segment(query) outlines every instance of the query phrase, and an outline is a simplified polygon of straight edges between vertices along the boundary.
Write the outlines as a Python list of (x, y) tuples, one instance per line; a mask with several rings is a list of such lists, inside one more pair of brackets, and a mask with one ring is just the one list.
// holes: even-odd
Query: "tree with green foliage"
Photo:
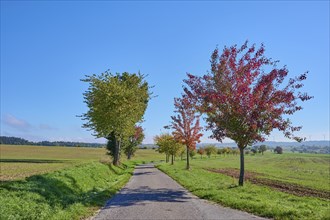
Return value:
[(283, 152), (283, 148), (279, 146), (278, 146), (274, 149), (274, 153), (278, 154), (282, 154)]
[(193, 159), (197, 152), (196, 153), (196, 149), (192, 150), (190, 150), (189, 155), (191, 159)]
[(258, 149), (259, 149), (259, 152), (263, 155), (266, 150), (267, 152), (267, 146), (265, 145), (260, 145)]
[(212, 154), (216, 154), (217, 152), (217, 147), (216, 149), (215, 145), (209, 145), (204, 148), (207, 156), (208, 156), (209, 159)]
[(219, 148), (217, 150), (217, 154), (220, 155), (224, 152), (221, 151), (223, 150)]
[(99, 75), (95, 75), (87, 76), (81, 81), (89, 83), (88, 89), (83, 95), (89, 111), (81, 116), (83, 120), (88, 121), (82, 125), (83, 127), (94, 131), (94, 135), (97, 137), (102, 137), (108, 140), (107, 146), (108, 152), (113, 158), (113, 165), (120, 165), (120, 156), (122, 143), (134, 134), (135, 130), (135, 125), (142, 120), (150, 98), (149, 86), (145, 79), (144, 75), (140, 74), (132, 74), (125, 72), (121, 74), (112, 74), (109, 70)]
[(166, 133), (158, 136), (158, 135), (154, 137), (155, 144), (159, 146), (158, 152), (161, 153), (165, 153), (166, 155), (166, 162), (170, 161), (169, 160), (169, 156), (171, 156), (171, 163), (173, 166), (174, 162), (174, 156), (179, 154), (179, 152), (181, 152), (184, 147), (181, 143), (177, 142), (173, 135)]

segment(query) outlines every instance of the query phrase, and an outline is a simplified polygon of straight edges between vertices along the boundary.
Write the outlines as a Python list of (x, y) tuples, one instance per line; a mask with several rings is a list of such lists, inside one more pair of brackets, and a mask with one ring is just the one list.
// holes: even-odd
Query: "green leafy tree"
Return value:
[(261, 152), (262, 156), (267, 149), (267, 146), (265, 145), (260, 145), (259, 148), (259, 152)]
[(145, 79), (144, 75), (140, 74), (132, 74), (125, 72), (121, 74), (112, 74), (109, 70), (99, 75), (95, 75), (87, 76), (81, 81), (89, 83), (88, 89), (83, 95), (89, 111), (81, 116), (86, 122), (83, 127), (94, 131), (94, 135), (97, 137), (105, 137), (108, 141), (107, 146), (108, 152), (113, 158), (113, 165), (120, 165), (120, 156), (122, 143), (134, 134), (135, 130), (134, 131), (135, 124), (142, 120), (150, 98), (149, 86)]
[(193, 159), (197, 152), (196, 153), (196, 149), (192, 150), (190, 150), (189, 155), (191, 158), (192, 159)]
[(212, 154), (216, 154), (217, 152), (217, 148), (213, 145), (209, 145), (204, 148), (207, 156), (210, 158), (210, 157)]
[(220, 155), (224, 152), (221, 151), (223, 150), (219, 148), (218, 150), (217, 148), (217, 154)]
[(175, 138), (170, 134), (166, 133), (158, 136), (158, 135), (154, 137), (155, 144), (159, 146), (158, 152), (167, 154), (166, 155), (166, 162), (170, 161), (169, 160), (169, 156), (171, 156), (171, 164), (175, 163), (174, 162), (174, 156), (179, 154), (182, 150), (184, 147), (181, 143), (177, 142)]
[(274, 153), (278, 154), (282, 154), (283, 152), (283, 148), (279, 146), (278, 146), (274, 149)]

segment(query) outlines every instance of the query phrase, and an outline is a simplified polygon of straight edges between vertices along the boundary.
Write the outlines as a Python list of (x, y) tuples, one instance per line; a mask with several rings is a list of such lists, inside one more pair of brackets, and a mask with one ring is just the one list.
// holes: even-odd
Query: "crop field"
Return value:
[(175, 165), (163, 164), (159, 164), (158, 167), (193, 193), (202, 198), (214, 201), (223, 205), (253, 213), (261, 216), (278, 219), (329, 219), (330, 215), (330, 175), (329, 171), (330, 155), (287, 153), (280, 155), (268, 152), (264, 155), (245, 155), (245, 185), (242, 187), (238, 187), (239, 163), (239, 156), (230, 155), (226, 156), (220, 156), (201, 159), (198, 155), (191, 162), (191, 171), (185, 170), (185, 161), (176, 161)]
[(29, 146), (0, 145), (1, 155), (1, 160), (0, 158), (1, 169), (0, 180), (17, 180), (34, 175), (46, 173), (53, 171), (71, 167), (77, 165), (94, 161), (98, 161), (106, 157), (104, 148), (80, 148), (58, 147)]

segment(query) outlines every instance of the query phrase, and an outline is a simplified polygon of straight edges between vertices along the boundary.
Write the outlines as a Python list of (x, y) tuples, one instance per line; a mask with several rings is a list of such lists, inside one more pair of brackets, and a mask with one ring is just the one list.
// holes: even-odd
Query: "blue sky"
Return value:
[[(144, 127), (146, 135), (145, 143), (152, 143), (152, 137), (164, 130), (163, 126), (168, 124), (173, 113), (173, 98), (179, 96), (182, 91), (182, 82), (187, 72), (201, 75), (210, 69), (209, 57), (217, 45), (221, 50), (225, 45), (242, 44), (246, 40), (257, 44), (264, 43), (266, 47), (266, 55), (280, 61), (280, 65), (286, 65), (292, 77), (308, 70), (310, 73), (303, 89), (316, 98), (303, 105), (304, 109), (292, 117), (294, 124), (304, 126), (298, 134), (313, 140), (329, 140), (329, 1), (279, 1), (269, 2), (259, 1), (243, 2), (239, 1), (201, 2), (164, 2), (115, 2), (61, 1), (41, 2), (37, 1), (21, 2), (1, 1), (1, 135), (22, 137), (32, 141), (47, 140), (57, 140), (95, 142), (104, 142), (103, 138), (96, 140), (89, 131), (81, 128), (82, 122), (77, 116), (87, 111), (82, 94), (88, 86), (80, 81), (85, 75), (98, 74), (108, 69), (114, 72), (141, 72), (148, 75), (147, 79), (150, 84), (155, 86), (152, 91), (158, 97), (151, 100), (145, 115)], [(280, 132), (273, 132), (268, 141), (287, 141)], [(203, 138), (203, 142), (210, 142), (207, 132)]]

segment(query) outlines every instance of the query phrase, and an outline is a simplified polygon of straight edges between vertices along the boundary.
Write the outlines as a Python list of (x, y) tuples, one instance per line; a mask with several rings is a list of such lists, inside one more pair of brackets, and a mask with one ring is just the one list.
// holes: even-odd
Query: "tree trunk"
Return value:
[(115, 138), (115, 143), (116, 143), (114, 155), (113, 161), (113, 165), (117, 166), (121, 163), (119, 162), (120, 158), (119, 158), (120, 156), (120, 152), (119, 154), (120, 150), (120, 140), (117, 140), (117, 138)]
[(130, 160), (131, 158), (131, 154), (132, 153), (128, 152), (127, 159)]
[(239, 182), (239, 186), (243, 186), (244, 178), (244, 149), (243, 147), (239, 147), (240, 153), (240, 169)]
[(174, 163), (173, 160), (174, 162), (174, 154), (172, 154), (171, 161), (171, 165), (175, 164)]
[(187, 145), (187, 162), (186, 169), (189, 170), (190, 169), (189, 158), (189, 148)]

